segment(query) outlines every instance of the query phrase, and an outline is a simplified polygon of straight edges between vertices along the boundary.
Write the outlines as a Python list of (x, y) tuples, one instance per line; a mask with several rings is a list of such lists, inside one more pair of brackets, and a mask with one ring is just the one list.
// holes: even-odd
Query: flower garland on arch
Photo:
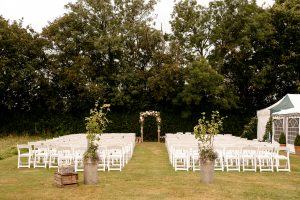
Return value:
[(156, 111), (148, 111), (144, 112), (140, 112), (140, 120), (139, 120), (142, 125), (144, 122), (144, 118), (148, 116), (152, 116), (155, 117), (158, 124), (159, 126), (161, 123), (161, 121), (160, 112)]

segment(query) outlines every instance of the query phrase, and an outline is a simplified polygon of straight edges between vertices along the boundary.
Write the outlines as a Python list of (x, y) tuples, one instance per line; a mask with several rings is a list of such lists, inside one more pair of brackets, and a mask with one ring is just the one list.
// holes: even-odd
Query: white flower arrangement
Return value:
[(160, 112), (156, 111), (147, 111), (145, 112), (141, 112), (140, 115), (140, 123), (143, 124), (144, 122), (144, 118), (148, 116), (151, 116), (156, 117), (156, 120), (159, 125), (161, 123)]

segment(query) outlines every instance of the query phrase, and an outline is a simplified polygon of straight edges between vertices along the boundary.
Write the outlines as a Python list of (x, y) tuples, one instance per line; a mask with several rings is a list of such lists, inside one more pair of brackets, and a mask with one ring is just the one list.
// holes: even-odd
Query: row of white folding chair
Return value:
[(170, 161), (172, 165), (175, 169), (176, 171), (179, 170), (184, 170), (188, 171), (190, 168), (195, 166), (195, 160), (197, 159), (198, 153), (198, 146), (193, 143), (187, 144), (182, 144), (176, 143), (178, 144), (173, 143), (169, 148), (169, 155)]
[(128, 162), (132, 156), (132, 143), (118, 143), (116, 144), (107, 144), (104, 146), (100, 147), (99, 154), (99, 156), (100, 160), (98, 165), (98, 169), (104, 171), (107, 169), (109, 171), (113, 170), (117, 170), (121, 171), (125, 166)]
[[(121, 171), (124, 165), (123, 161), (122, 147), (118, 146), (113, 147), (111, 146), (109, 147), (99, 147), (98, 152), (98, 158), (99, 156), (98, 165), (98, 171), (105, 171), (106, 169), (109, 171), (113, 170), (117, 170)], [(78, 154), (75, 158), (74, 164), (75, 166), (75, 171), (84, 171), (84, 161), (83, 154)]]
[[(223, 151), (224, 156), (223, 157), (226, 167), (226, 171), (240, 171), (242, 164), (242, 171), (256, 171), (258, 166), (260, 172), (267, 171), (274, 171), (274, 167), (278, 171), (290, 171), (289, 149), (285, 148), (278, 148), (262, 146), (260, 147), (255, 147), (248, 146), (244, 147), (225, 147)], [(285, 161), (286, 165), (283, 167), (280, 163), (280, 161)], [(285, 154), (284, 156), (279, 152), (284, 152)]]
[[(242, 166), (242, 171), (256, 171), (258, 165), (260, 171), (273, 171), (274, 167), (275, 167), (277, 171), (290, 171), (289, 153), (288, 149), (280, 149), (285, 151), (288, 155), (282, 155), (278, 153), (279, 149), (274, 149), (271, 145), (265, 146), (261, 142), (260, 147), (243, 146), (245, 148), (237, 147), (215, 148), (218, 154), (218, 157), (215, 162), (215, 170), (219, 170), (224, 171), (224, 165), (226, 165), (227, 171), (240, 171)], [(168, 146), (174, 147), (169, 144), (167, 145), (168, 151), (170, 157), (170, 161), (175, 170), (188, 170), (188, 161), (180, 163), (184, 166), (177, 166), (175, 159), (181, 160), (182, 161), (187, 150), (184, 150), (184, 148), (180, 148), (181, 143), (177, 141), (177, 144), (173, 141), (174, 144), (178, 146), (179, 150), (175, 150), (180, 153), (174, 157), (174, 151)], [(197, 153), (194, 153), (191, 157), (193, 171), (200, 170), (199, 165), (199, 157)], [(283, 168), (280, 164), (281, 159), (282, 160), (286, 161), (286, 165)]]
[[(30, 168), (31, 163), (32, 163), (34, 168), (41, 167), (42, 167), (46, 168), (48, 163), (50, 169), (52, 164), (54, 163), (53, 158), (54, 154), (53, 149), (50, 149), (50, 151), (48, 146), (39, 144), (35, 144), (33, 147), (30, 145), (17, 145), (18, 151), (18, 168), (21, 167), (26, 167)], [(55, 153), (56, 155), (56, 160), (60, 165), (60, 162), (64, 162), (62, 160), (62, 155)], [(28, 164), (24, 165), (22, 163), (21, 158), (25, 158), (27, 159), (26, 163)]]
[[(104, 171), (107, 169), (108, 171), (115, 170), (119, 170), (121, 171), (123, 167), (127, 164), (132, 155), (131, 144), (120, 144), (120, 143), (117, 145), (113, 143), (109, 144), (104, 144), (106, 145), (100, 144), (98, 151), (98, 155), (99, 159), (98, 164), (98, 170), (100, 171)], [(73, 158), (74, 158), (75, 170), (78, 171), (83, 171), (83, 155), (85, 151), (86, 148), (75, 148)], [(65, 163), (68, 163), (68, 158), (67, 160), (66, 158)]]
[[(50, 146), (42, 145), (35, 145), (34, 148), (34, 163), (33, 161), (34, 168), (38, 167), (42, 167), (46, 168), (48, 163), (50, 169), (51, 168), (56, 168), (60, 165), (67, 164), (72, 164), (74, 160), (75, 153), (75, 149), (71, 146), (56, 146), (48, 145)], [(86, 149), (85, 147), (82, 148)]]
[[(76, 171), (83, 171), (83, 157), (85, 150), (86, 152), (86, 147), (80, 147), (72, 149), (72, 147), (68, 146), (63, 146), (65, 147), (59, 146), (57, 147), (53, 146), (39, 145), (35, 145), (33, 151), (33, 164), (34, 168), (41, 167), (46, 168), (48, 164), (50, 168), (57, 168), (59, 165), (68, 164), (70, 165), (74, 163)], [(108, 169), (108, 171), (113, 170), (120, 170), (125, 166), (125, 162), (128, 162), (128, 158), (126, 152), (128, 152), (125, 147), (120, 145), (118, 146), (110, 146), (105, 147), (105, 151), (103, 147), (99, 149), (99, 156), (100, 160), (99, 165), (99, 170), (103, 170)], [(29, 145), (18, 145), (18, 167), (30, 167), (31, 158), (32, 156), (30, 152), (31, 146)], [(21, 161), (22, 156), (28, 159), (25, 166)], [(21, 149), (25, 149), (24, 148), (28, 149), (26, 153), (21, 153)]]
[[(78, 146), (86, 146), (86, 134), (73, 134), (71, 135), (63, 136), (56, 138), (45, 140), (44, 141), (30, 142), (28, 143), (29, 147), (27, 148), (29, 152), (28, 153), (30, 156), (29, 162), (33, 164), (36, 167), (45, 167), (47, 164), (48, 160), (50, 157), (50, 152), (48, 148), (48, 152), (46, 149), (42, 150), (44, 145), (45, 146), (65, 146), (69, 145)], [(132, 156), (135, 143), (135, 134), (130, 134), (126, 135), (124, 134), (119, 138), (124, 138), (128, 141), (129, 139), (131, 144), (129, 148), (130, 156), (127, 157), (127, 158)], [(36, 146), (40, 146), (40, 148), (33, 148)], [(114, 137), (115, 137), (119, 136), (116, 133)], [(48, 155), (45, 155), (47, 151)], [(45, 162), (42, 161), (45, 160)]]
[[(49, 163), (49, 168), (56, 168), (61, 164), (69, 164), (73, 161), (74, 155), (74, 147), (70, 146), (55, 145), (51, 145), (49, 144), (47, 145), (39, 143), (35, 142), (37, 143), (30, 143), (30, 145), (22, 145), (22, 147), (26, 147), (27, 151), (29, 166), (27, 167), (30, 167), (30, 163), (32, 163), (34, 168), (41, 167), (42, 167), (46, 168)], [(20, 146), (21, 145), (18, 145), (18, 150)], [(20, 155), (23, 156), (25, 155)]]
[(133, 149), (134, 147), (132, 142), (130, 141), (119, 140), (117, 141), (111, 141), (108, 140), (104, 141), (100, 141), (99, 146), (121, 146), (122, 148), (123, 157), (124, 161), (124, 162), (122, 163), (127, 164), (131, 157), (132, 157), (133, 153)]

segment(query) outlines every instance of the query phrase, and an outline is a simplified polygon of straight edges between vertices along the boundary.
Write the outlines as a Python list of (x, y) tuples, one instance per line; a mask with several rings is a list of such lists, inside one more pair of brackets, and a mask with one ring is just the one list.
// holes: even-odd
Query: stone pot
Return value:
[(214, 178), (214, 161), (206, 160), (205, 162), (201, 161), (200, 165), (200, 169), (201, 181), (202, 183), (209, 184), (213, 182)]
[(90, 159), (89, 159), (85, 161), (84, 162), (84, 184), (91, 185), (97, 184), (98, 180), (98, 173), (97, 169), (98, 165), (98, 162)]
[(300, 155), (300, 146), (294, 146), (295, 150), (295, 154), (298, 155)]

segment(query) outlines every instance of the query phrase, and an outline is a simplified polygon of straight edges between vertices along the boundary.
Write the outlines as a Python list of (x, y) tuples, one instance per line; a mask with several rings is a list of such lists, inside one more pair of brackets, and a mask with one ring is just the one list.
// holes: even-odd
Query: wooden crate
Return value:
[(58, 172), (55, 172), (54, 176), (54, 180), (57, 186), (61, 187), (73, 185), (78, 185), (78, 173), (62, 174)]

